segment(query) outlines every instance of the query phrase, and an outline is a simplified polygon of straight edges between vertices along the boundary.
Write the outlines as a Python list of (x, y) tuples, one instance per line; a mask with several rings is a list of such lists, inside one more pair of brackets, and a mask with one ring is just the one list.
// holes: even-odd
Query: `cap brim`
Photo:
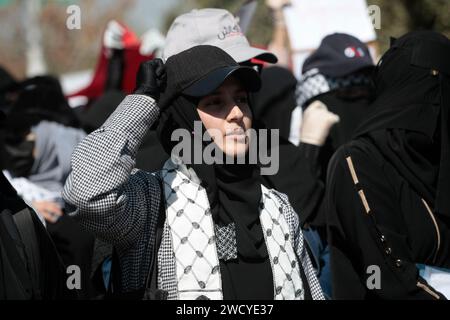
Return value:
[(340, 77), (345, 76), (358, 71), (365, 69), (374, 68), (375, 66), (376, 65), (370, 63), (361, 61), (362, 62), (349, 61), (349, 62), (345, 64), (335, 65), (331, 65), (327, 66), (319, 67), (320, 73), (332, 77)]
[(238, 66), (225, 66), (217, 69), (209, 73), (204, 77), (198, 80), (183, 90), (183, 93), (189, 96), (200, 97), (208, 95), (216, 89), (230, 76), (236, 76), (240, 80), (247, 91), (254, 92), (259, 90), (261, 86), (261, 80), (256, 70), (250, 67)]
[(272, 63), (277, 63), (278, 61), (277, 57), (273, 54), (265, 50), (253, 47), (248, 46), (244, 46), (238, 45), (240, 46), (235, 46), (224, 49), (228, 54), (233, 57), (234, 60), (240, 63), (253, 59), (257, 59), (265, 62)]

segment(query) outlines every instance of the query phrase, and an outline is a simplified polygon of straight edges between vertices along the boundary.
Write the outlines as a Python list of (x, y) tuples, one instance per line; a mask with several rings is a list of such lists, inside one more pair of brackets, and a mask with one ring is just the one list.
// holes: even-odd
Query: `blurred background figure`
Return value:
[[(62, 206), (61, 196), (59, 194), (70, 169), (69, 158), (74, 147), (86, 134), (79, 128), (79, 120), (67, 103), (58, 80), (50, 76), (41, 76), (26, 80), (17, 85), (15, 92), (17, 98), (10, 108), (5, 125), (3, 129), (4, 147), (3, 167), (8, 171), (8, 175), (12, 177), (13, 186), (15, 178), (26, 178), (33, 185), (46, 191), (47, 196), (51, 196), (51, 200)], [(32, 201), (39, 201), (39, 195), (19, 190), (20, 194)]]
[(163, 43), (164, 38), (154, 31), (144, 35), (145, 43), (127, 26), (114, 20), (109, 21), (103, 34), (102, 44), (96, 68), (91, 81), (89, 85), (69, 95), (69, 101), (74, 107), (79, 106), (85, 106), (85, 109), (89, 109), (91, 103), (100, 97), (105, 93), (111, 91), (121, 91), (126, 94), (131, 93), (135, 86), (135, 76), (141, 62), (153, 59), (154, 55)]
[[(66, 265), (78, 265), (86, 275), (89, 275), (93, 243), (93, 236), (83, 231), (71, 217), (64, 215), (64, 202), (61, 196), (63, 185), (70, 172), (70, 158), (74, 148), (85, 136), (84, 131), (79, 128), (79, 121), (74, 112), (68, 105), (58, 80), (50, 76), (40, 76), (20, 82), (15, 91), (17, 96), (8, 113), (2, 132), (2, 168), (19, 195), (31, 205), (45, 220), (47, 228), (63, 260)], [(86, 298), (89, 285), (89, 280), (87, 276), (83, 279), (83, 290), (79, 293)]]
[(339, 124), (333, 126), (328, 137), (326, 136), (316, 141), (308, 139), (308, 129), (302, 128), (301, 117), (292, 117), (290, 141), (297, 145), (300, 141), (321, 146), (319, 158), (321, 162), (321, 170), (324, 178), (327, 169), (328, 161), (338, 147), (349, 140), (356, 128), (369, 111), (368, 106), (373, 93), (371, 78), (374, 66), (368, 47), (358, 39), (350, 35), (336, 33), (325, 37), (317, 50), (308, 57), (303, 65), (302, 76), (297, 87), (297, 109), (305, 111), (316, 101), (320, 101), (331, 112), (339, 116)]
[(418, 31), (409, 33), (394, 41), (391, 47), (383, 56), (374, 76), (376, 89), (374, 102), (370, 105), (370, 112), (356, 130), (354, 138), (337, 150), (329, 164), (326, 201), (333, 282), (333, 299), (441, 299), (450, 298), (450, 168), (450, 142), (449, 119), (450, 95), (450, 40), (441, 34), (429, 31)]
[[(326, 294), (331, 297), (331, 286), (329, 256), (326, 227), (326, 212), (324, 197), (328, 162), (336, 149), (351, 138), (354, 129), (366, 114), (371, 95), (370, 75), (373, 68), (373, 63), (367, 46), (353, 36), (342, 34), (334, 34), (324, 38), (319, 48), (308, 57), (303, 66), (303, 75), (294, 89), (290, 88), (290, 95), (286, 93), (278, 101), (290, 106), (286, 111), (292, 111), (284, 115), (284, 125), (280, 127), (284, 135), (288, 134), (288, 140), (296, 146), (298, 150), (285, 151), (284, 158), (296, 160), (289, 164), (281, 183), (291, 182), (284, 190), (297, 205), (301, 219), (304, 224), (305, 236), (317, 259), (316, 265), (319, 271), (319, 279)], [(277, 117), (267, 117), (266, 122), (275, 122)], [(295, 94), (295, 103), (291, 100)], [(292, 170), (298, 174), (292, 176)], [(271, 107), (276, 107), (273, 101)], [(284, 109), (278, 108), (273, 111)]]
[(17, 82), (16, 81), (13, 77), (7, 70), (0, 66), (0, 112), (8, 112), (14, 98), (13, 90), (17, 86)]
[(267, 129), (278, 129), (281, 137), (288, 141), (290, 134), (291, 115), (297, 105), (296, 96), (297, 78), (286, 68), (277, 66), (267, 67), (263, 69), (261, 74), (262, 84), (262, 89), (255, 98), (254, 115)]
[[(27, 300), (76, 299), (76, 292), (69, 291), (66, 285), (66, 269), (51, 239), (35, 211), (26, 204), (19, 196), (16, 191), (7, 180), (2, 172), (0, 172), (0, 300)], [(0, 109), (0, 130), (5, 126), (5, 114)]]

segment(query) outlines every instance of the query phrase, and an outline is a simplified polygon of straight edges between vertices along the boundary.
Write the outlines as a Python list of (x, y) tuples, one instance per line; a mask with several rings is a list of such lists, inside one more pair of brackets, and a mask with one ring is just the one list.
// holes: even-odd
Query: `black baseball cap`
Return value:
[(367, 46), (357, 38), (347, 34), (339, 33), (335, 33), (324, 37), (319, 47), (319, 48), (308, 57), (303, 64), (302, 73), (317, 68), (321, 74), (332, 77), (339, 77), (344, 76), (365, 68), (373, 68), (374, 64)]
[(229, 55), (224, 51), (216, 46), (206, 45), (199, 45), (169, 57), (165, 64), (167, 73), (167, 79), (166, 92), (161, 96), (168, 95), (179, 95), (183, 94), (188, 96), (197, 97), (205, 96), (211, 93), (221, 85), (229, 76), (234, 76), (239, 79), (247, 91), (252, 92), (258, 91), (261, 86), (261, 81), (258, 72), (252, 68), (240, 65)]

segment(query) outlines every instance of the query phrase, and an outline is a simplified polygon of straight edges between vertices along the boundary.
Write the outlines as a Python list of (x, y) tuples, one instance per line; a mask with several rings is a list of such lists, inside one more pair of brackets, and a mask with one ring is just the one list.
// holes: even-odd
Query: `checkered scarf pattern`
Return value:
[(298, 106), (302, 107), (313, 98), (317, 96), (334, 90), (356, 86), (369, 85), (370, 81), (368, 76), (360, 73), (356, 73), (341, 77), (331, 77), (321, 74), (317, 68), (314, 68), (304, 73), (299, 81), (296, 89), (297, 103)]

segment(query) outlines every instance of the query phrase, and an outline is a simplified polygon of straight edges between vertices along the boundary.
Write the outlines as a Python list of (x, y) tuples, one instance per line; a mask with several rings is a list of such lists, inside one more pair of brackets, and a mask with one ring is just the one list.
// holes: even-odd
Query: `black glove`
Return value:
[(158, 58), (159, 59), (155, 59), (141, 63), (137, 75), (136, 84), (136, 88), (133, 94), (140, 94), (150, 96), (158, 102), (160, 95), (161, 91), (163, 91), (166, 83), (166, 78), (167, 78), (164, 64), (162, 60)]

